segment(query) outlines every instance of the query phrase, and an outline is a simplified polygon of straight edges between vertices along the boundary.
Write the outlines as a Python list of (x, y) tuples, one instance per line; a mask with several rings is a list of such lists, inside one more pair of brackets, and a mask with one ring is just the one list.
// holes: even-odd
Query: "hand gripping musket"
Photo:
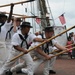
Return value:
[[(53, 51), (48, 54), (52, 54), (52, 53), (60, 51), (61, 50), (57, 49)], [(64, 47), (68, 48), (67, 47), (75, 45), (75, 44), (71, 44)]]
[(51, 57), (50, 59), (54, 57), (58, 56), (71, 50), (75, 49), (75, 47), (71, 48), (67, 50), (62, 51), (52, 56)]
[[(75, 49), (75, 47), (74, 47), (72, 48), (71, 48), (67, 50), (62, 51), (50, 57), (50, 59), (54, 57), (58, 56), (62, 54), (70, 51), (71, 50)], [(37, 57), (35, 60), (34, 58), (34, 61), (38, 59)], [(46, 60), (47, 59), (43, 60), (46, 61)]]
[[(53, 51), (48, 54), (52, 54), (52, 53), (60, 51), (61, 50), (57, 49)], [(72, 44), (65, 46), (66, 47), (72, 46), (75, 45), (75, 44)], [(36, 58), (33, 59), (34, 62), (35, 60), (40, 59), (36, 57)]]
[[(19, 4), (31, 2), (36, 0), (27, 0), (29, 1), (24, 1), (13, 3), (15, 5)], [(8, 4), (4, 5), (1, 5), (0, 7), (4, 7), (9, 6), (12, 4)]]
[[(72, 29), (75, 28), (75, 26), (73, 26), (68, 29), (57, 35), (50, 38), (46, 41), (45, 41), (38, 45), (30, 49), (28, 49), (28, 53), (29, 52), (35, 49), (40, 46), (53, 39), (59, 36)], [(24, 53), (22, 53), (12, 59), (11, 58), (10, 62), (24, 55)]]

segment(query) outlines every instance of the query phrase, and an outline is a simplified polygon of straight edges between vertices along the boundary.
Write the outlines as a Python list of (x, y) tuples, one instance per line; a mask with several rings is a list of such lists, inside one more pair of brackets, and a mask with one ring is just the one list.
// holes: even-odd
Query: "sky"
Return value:
[[(62, 24), (60, 22), (58, 17), (62, 14), (64, 13), (65, 18), (66, 22), (66, 24), (65, 24), (67, 28), (71, 28), (70, 27), (75, 25), (75, 0), (48, 0), (51, 10), (53, 18), (54, 18), (55, 25), (58, 26), (62, 26)], [(20, 5), (15, 5), (14, 8), (14, 13), (23, 14), (25, 14), (25, 12), (24, 8), (29, 6), (30, 8), (30, 4), (23, 5), (23, 7), (20, 3)], [(20, 1), (27, 1), (25, 0), (0, 0), (0, 5), (12, 3)], [(1, 9), (0, 7), (0, 11), (5, 11), (9, 12), (10, 8), (11, 7), (2, 7)], [(29, 13), (26, 13), (26, 15), (31, 15), (30, 12), (31, 11), (29, 7), (28, 10)], [(69, 32), (73, 31), (74, 33), (74, 29), (70, 31)], [(36, 6), (38, 4), (35, 4), (35, 8)]]
[[(67, 28), (71, 28), (70, 27), (75, 25), (75, 12), (74, 14), (75, 10), (75, 7), (74, 9), (75, 5), (75, 0), (49, 0), (49, 2), (53, 16), (54, 20), (56, 25), (61, 25), (59, 26), (63, 25), (61, 24), (58, 17), (62, 14), (64, 13), (65, 18), (66, 22), (66, 24), (65, 24)], [(75, 29), (74, 29), (69, 32), (74, 31), (75, 31)]]

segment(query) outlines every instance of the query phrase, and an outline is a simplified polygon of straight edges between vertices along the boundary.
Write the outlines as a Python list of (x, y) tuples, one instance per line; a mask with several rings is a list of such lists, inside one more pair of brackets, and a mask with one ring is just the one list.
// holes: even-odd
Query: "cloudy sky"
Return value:
[[(57, 26), (61, 26), (62, 24), (60, 22), (58, 17), (62, 14), (65, 13), (64, 16), (65, 16), (66, 24), (65, 24), (67, 27), (68, 28), (74, 25), (75, 25), (75, 0), (48, 0), (49, 2), (49, 3), (52, 13), (55, 23)], [(29, 4), (23, 6), (22, 5), (18, 5), (14, 7), (14, 13), (16, 13), (25, 14), (24, 10), (24, 6), (25, 7), (29, 6), (30, 8)], [(12, 3), (20, 1), (25, 1), (23, 0), (0, 0), (0, 5), (11, 3)], [(9, 7), (2, 7), (4, 8), (0, 8), (0, 11), (5, 11), (9, 12), (10, 8), (9, 10)], [(30, 10), (30, 9), (29, 7), (29, 12)], [(71, 30), (74, 31), (74, 30), (75, 29)], [(28, 15), (27, 13), (26, 15)]]
[[(75, 10), (75, 0), (49, 0), (49, 2), (53, 16), (55, 20), (55, 24), (57, 25), (61, 25), (61, 24), (58, 17), (63, 13), (65, 13), (64, 16), (65, 16), (66, 24), (65, 24), (67, 27), (68, 28), (74, 25), (75, 25), (75, 12), (74, 14)], [(74, 30), (73, 29), (73, 31), (74, 31)]]

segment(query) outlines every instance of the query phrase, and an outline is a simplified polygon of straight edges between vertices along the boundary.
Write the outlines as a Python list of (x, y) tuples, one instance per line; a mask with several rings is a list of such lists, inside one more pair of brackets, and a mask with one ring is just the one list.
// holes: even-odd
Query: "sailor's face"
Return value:
[(54, 32), (45, 32), (45, 35), (47, 39), (51, 38), (53, 36)]
[(16, 26), (20, 26), (21, 22), (22, 21), (16, 21)]
[(24, 32), (28, 34), (30, 30), (30, 27), (25, 27), (24, 31), (26, 31)]

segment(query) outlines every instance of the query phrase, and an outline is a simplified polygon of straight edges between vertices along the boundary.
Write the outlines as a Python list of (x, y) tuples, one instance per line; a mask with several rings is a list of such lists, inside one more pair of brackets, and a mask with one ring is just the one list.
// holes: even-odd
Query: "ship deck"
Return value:
[[(61, 56), (57, 58), (54, 66), (54, 70), (56, 71), (56, 74), (49, 74), (52, 75), (75, 75), (75, 59), (74, 58), (72, 59), (68, 59), (68, 56), (66, 55), (62, 55), (64, 56)], [(42, 73), (44, 65), (45, 64), (40, 64), (42, 65), (38, 68), (41, 68), (37, 70), (35, 74), (36, 75), (43, 75), (43, 71)], [(27, 75), (25, 74), (13, 74), (16, 75)]]

